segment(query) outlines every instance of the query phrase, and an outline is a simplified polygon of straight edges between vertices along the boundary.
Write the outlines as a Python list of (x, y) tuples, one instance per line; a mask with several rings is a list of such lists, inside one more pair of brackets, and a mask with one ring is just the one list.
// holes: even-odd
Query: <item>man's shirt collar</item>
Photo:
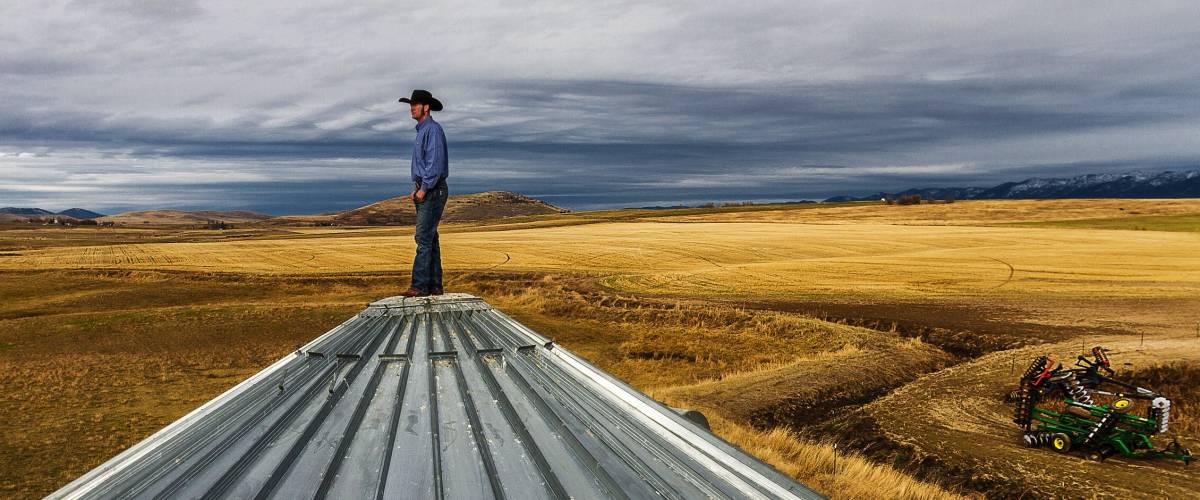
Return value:
[(422, 128), (428, 126), (433, 120), (432, 116), (428, 116), (425, 120), (418, 122), (414, 128), (418, 131), (422, 130)]

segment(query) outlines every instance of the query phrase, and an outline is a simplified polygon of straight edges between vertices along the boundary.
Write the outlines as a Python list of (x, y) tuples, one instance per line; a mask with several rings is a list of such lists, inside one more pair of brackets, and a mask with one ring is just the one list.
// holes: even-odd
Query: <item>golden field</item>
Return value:
[[(528, 229), (453, 232), (444, 236), (445, 264), (456, 269), (537, 272), (582, 272), (599, 274), (605, 287), (632, 292), (696, 296), (922, 298), (971, 296), (1172, 297), (1193, 297), (1200, 293), (1200, 235), (1189, 232), (1077, 230), (1051, 228), (899, 225), (868, 222), (857, 224), (824, 225), (794, 222), (677, 223), (658, 217), (651, 221), (607, 222)], [(73, 246), (14, 252), (0, 258), (0, 270), (91, 269), (162, 270), (272, 274), (298, 274), (405, 271), (413, 253), (412, 243), (395, 229), (307, 232), (291, 238)]]
[[(1096, 472), (1111, 469), (1124, 477), (1159, 468), (1170, 471), (1122, 485), (1123, 494), (1200, 492), (1197, 474), (1168, 464), (1066, 462), (1060, 474), (1086, 477), (1073, 483), (998, 465), (1001, 461), (1061, 459), (1043, 450), (1022, 450), (996, 396), (1008, 389), (1011, 356), (1026, 360), (1041, 351), (1073, 352), (1094, 344), (1120, 347), (1112, 359), (1125, 370), (1148, 369), (1158, 359), (1188, 373), (1200, 359), (1200, 216), (1200, 200), (1067, 200), (1059, 201), (976, 201), (908, 207), (869, 203), (579, 212), (445, 225), (441, 238), (449, 290), (473, 293), (662, 401), (703, 409), (714, 422), (714, 431), (820, 491), (835, 497), (1061, 496), (1104, 484)], [(0, 433), (0, 496), (42, 496), (360, 310), (365, 303), (406, 288), (413, 247), (410, 228), (290, 228), (273, 226), (221, 232), (160, 228), (0, 229), (0, 416), (8, 423)], [(845, 429), (878, 442), (846, 454)], [(947, 417), (970, 433), (954, 434), (938, 430)], [(831, 442), (843, 442), (835, 469)], [(895, 408), (915, 408), (916, 419)]]

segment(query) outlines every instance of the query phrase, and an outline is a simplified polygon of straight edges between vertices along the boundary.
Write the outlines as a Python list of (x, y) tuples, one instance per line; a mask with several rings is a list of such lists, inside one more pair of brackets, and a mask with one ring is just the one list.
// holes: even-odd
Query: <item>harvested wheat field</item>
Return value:
[[(449, 290), (472, 293), (662, 401), (705, 410), (719, 434), (825, 494), (838, 498), (936, 498), (960, 496), (1193, 496), (1200, 493), (1200, 474), (1174, 464), (1111, 459), (1103, 464), (1018, 447), (1019, 430), (1006, 419), (1001, 395), (1011, 387), (1009, 360), (1043, 351), (1066, 352), (1097, 344), (1115, 349), (1114, 362), (1151, 385), (1173, 373), (1193, 374), (1200, 359), (1200, 221), (1198, 200), (967, 201), (914, 207), (863, 203), (561, 213), (448, 225), (441, 238)], [(0, 495), (31, 499), (48, 493), (356, 312), (365, 303), (406, 288), (413, 247), (410, 228), (291, 228), (274, 226), (224, 231), (153, 229), (13, 229), (0, 231), (0, 403)], [(1179, 399), (1181, 440), (1200, 446), (1189, 412), (1200, 408), (1195, 395), (1167, 393)]]

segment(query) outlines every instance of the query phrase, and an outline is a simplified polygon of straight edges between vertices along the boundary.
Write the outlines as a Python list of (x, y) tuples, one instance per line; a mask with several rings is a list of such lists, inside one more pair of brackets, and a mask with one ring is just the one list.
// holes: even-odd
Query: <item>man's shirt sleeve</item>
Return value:
[(447, 147), (443, 131), (438, 127), (425, 135), (425, 140), (422, 146), (425, 165), (421, 173), (421, 183), (424, 190), (429, 191), (437, 184), (439, 180), (447, 175), (448, 170)]

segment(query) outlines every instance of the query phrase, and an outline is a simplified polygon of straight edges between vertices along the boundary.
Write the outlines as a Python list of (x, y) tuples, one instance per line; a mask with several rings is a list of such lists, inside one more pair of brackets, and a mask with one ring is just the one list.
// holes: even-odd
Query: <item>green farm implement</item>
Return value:
[(1173, 439), (1165, 448), (1157, 449), (1150, 436), (1167, 433), (1171, 406), (1170, 400), (1154, 391), (1110, 378), (1113, 373), (1104, 349), (1097, 347), (1092, 350), (1093, 359), (1079, 355), (1075, 369), (1066, 369), (1044, 356), (1037, 358), (1021, 378), (1020, 387), (1009, 394), (1009, 400), (1014, 403), (1014, 422), (1023, 428), (1023, 444), (1030, 447), (1047, 446), (1060, 453), (1079, 451), (1092, 460), (1102, 461), (1116, 454), (1131, 458), (1168, 458), (1190, 463), (1192, 454)]

